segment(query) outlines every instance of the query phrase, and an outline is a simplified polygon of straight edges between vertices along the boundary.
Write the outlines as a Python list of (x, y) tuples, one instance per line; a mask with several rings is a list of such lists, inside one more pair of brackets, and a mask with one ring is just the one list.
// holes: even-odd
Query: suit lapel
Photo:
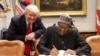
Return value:
[(34, 24), (36, 23), (33, 23), (32, 26), (32, 31), (33, 33), (35, 27)]

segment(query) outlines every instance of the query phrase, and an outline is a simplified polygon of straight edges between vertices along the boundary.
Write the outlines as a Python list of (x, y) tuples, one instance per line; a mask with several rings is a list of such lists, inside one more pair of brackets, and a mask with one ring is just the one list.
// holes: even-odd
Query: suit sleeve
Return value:
[(25, 41), (24, 38), (25, 40), (25, 35), (23, 34), (24, 35), (18, 34), (17, 33), (17, 26), (14, 20), (13, 21), (14, 17), (13, 19), (12, 17), (10, 25), (7, 31), (6, 36), (8, 40), (18, 40)]
[(37, 48), (41, 55), (42, 54), (48, 55), (50, 52), (50, 48), (48, 48), (49, 43), (50, 44), (49, 40), (50, 42), (51, 34), (49, 27), (45, 32), (38, 45), (37, 44)]
[(37, 30), (35, 32), (35, 37), (37, 38), (41, 36), (44, 32), (46, 30), (41, 20), (41, 18), (39, 18), (38, 21), (38, 26), (39, 26)]
[(76, 43), (79, 48), (76, 49), (77, 54), (80, 55), (89, 55), (91, 50), (90, 46), (89, 46), (87, 42), (86, 44), (86, 41), (82, 39), (82, 38), (78, 32), (74, 33), (77, 35), (75, 36), (77, 40), (76, 39)]

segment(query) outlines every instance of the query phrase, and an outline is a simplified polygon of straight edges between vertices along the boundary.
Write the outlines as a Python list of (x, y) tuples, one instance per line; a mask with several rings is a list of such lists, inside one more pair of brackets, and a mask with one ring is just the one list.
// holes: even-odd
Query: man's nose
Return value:
[(33, 16), (31, 16), (32, 21), (34, 19), (36, 18)]
[(61, 31), (65, 31), (65, 29), (63, 28), (61, 28)]

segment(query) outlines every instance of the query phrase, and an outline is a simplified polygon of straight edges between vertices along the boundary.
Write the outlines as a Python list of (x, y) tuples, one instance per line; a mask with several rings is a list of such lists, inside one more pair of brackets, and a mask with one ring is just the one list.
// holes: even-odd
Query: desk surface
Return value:
[[(77, 55), (64, 55), (67, 56), (79, 56)], [(41, 56), (52, 56), (50, 55), (38, 55)], [(88, 56), (86, 55), (80, 55), (83, 56)], [(60, 56), (64, 56), (62, 55), (57, 55)], [(100, 56), (100, 55), (99, 54), (99, 56)]]

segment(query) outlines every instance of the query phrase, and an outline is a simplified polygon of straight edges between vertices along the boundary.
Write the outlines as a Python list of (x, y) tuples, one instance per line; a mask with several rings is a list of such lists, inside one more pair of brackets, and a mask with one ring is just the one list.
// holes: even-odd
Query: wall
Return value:
[[(87, 0), (87, 16), (85, 17), (73, 17), (73, 20), (75, 20), (74, 25), (75, 23), (75, 25), (79, 30), (81, 32), (91, 32), (96, 31), (95, 22), (96, 24), (96, 18), (95, 20), (96, 16), (95, 18), (96, 12), (96, 0)], [(47, 27), (51, 25), (52, 25), (57, 22), (59, 17), (55, 17), (51, 18), (49, 17), (47, 18), (43, 18), (43, 22), (46, 26)]]
[(100, 0), (97, 0), (97, 8), (100, 9)]
[[(96, 23), (95, 20), (96, 16), (95, 18), (96, 12), (96, 0), (87, 0), (87, 16), (83, 17), (73, 17), (73, 20), (75, 20), (74, 25), (75, 23), (75, 26), (80, 30), (78, 31), (84, 32), (82, 31), (89, 32), (96, 31), (95, 24)], [(57, 22), (59, 17), (45, 17), (47, 18), (43, 18), (43, 20), (42, 20), (45, 26), (47, 27), (52, 25)], [(1, 24), (5, 21), (4, 20), (0, 19), (0, 30), (3, 28), (1, 27), (5, 25), (6, 27), (7, 28), (10, 22), (10, 17), (7, 17), (6, 22), (5, 24)], [(32, 2), (34, 5), (34, 0)], [(8, 16), (10, 16), (9, 14)], [(13, 0), (13, 2), (14, 2), (14, 1)], [(13, 7), (14, 7), (14, 6), (13, 5)], [(14, 9), (15, 11), (15, 8)]]

